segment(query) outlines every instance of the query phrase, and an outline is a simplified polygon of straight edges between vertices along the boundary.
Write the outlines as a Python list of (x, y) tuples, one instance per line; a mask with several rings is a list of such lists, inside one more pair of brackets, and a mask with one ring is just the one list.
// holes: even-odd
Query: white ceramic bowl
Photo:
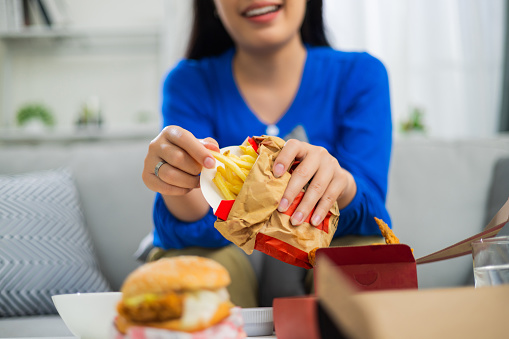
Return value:
[(104, 339), (109, 338), (113, 320), (116, 314), (116, 306), (121, 297), (121, 292), (106, 292), (102, 293), (88, 293), (64, 294), (51, 296), (59, 314), (73, 335), (79, 338), (86, 339)]
[(252, 337), (255, 336), (268, 336), (273, 334), (273, 311), (272, 307), (261, 307), (257, 308), (242, 308), (242, 315), (244, 323), (244, 330), (248, 336)]

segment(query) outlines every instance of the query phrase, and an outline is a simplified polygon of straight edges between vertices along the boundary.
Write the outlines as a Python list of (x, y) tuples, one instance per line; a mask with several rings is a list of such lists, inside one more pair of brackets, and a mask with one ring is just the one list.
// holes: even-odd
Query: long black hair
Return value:
[[(235, 45), (233, 41), (215, 12), (215, 6), (212, 0), (194, 0), (193, 17), (193, 24), (190, 38), (186, 54), (186, 58), (191, 59), (200, 59), (207, 56), (218, 55)], [(330, 46), (325, 34), (322, 12), (323, 3), (322, 0), (308, 0), (306, 7), (306, 12), (300, 32), (303, 43), (315, 46)]]

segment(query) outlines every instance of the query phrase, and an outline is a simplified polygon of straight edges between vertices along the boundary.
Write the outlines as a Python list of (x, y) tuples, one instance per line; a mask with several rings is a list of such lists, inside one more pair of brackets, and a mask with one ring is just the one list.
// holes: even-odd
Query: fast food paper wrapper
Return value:
[(233, 307), (230, 316), (221, 322), (204, 330), (190, 333), (177, 331), (173, 331), (161, 329), (145, 327), (131, 327), (126, 335), (120, 334), (117, 330), (113, 328), (114, 335), (111, 338), (118, 339), (237, 339), (246, 338), (246, 334), (243, 329), (243, 320), (240, 307)]
[(286, 263), (306, 268), (312, 268), (307, 254), (314, 249), (329, 246), (337, 227), (339, 212), (337, 202), (332, 206), (323, 222), (315, 227), (310, 223), (309, 216), (300, 226), (293, 226), (289, 219), (304, 195), (305, 189), (300, 193), (286, 212), (282, 213), (276, 210), (292, 174), (285, 172), (281, 177), (277, 178), (273, 175), (272, 169), (275, 160), (286, 142), (282, 138), (271, 136), (247, 138), (243, 145), (252, 145), (258, 153), (258, 157), (247, 177), (240, 192), (235, 200), (222, 200), (215, 213), (218, 218), (214, 226), (223, 236), (244, 250), (247, 254), (251, 254), (254, 250), (258, 250)]

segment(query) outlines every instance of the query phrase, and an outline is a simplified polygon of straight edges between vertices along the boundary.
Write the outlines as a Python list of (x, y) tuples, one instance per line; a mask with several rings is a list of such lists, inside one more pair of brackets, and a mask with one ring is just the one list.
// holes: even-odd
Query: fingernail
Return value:
[(215, 164), (215, 160), (213, 158), (209, 157), (207, 157), (204, 161), (204, 166), (209, 169), (214, 168)]
[(313, 226), (317, 226), (321, 223), (322, 219), (321, 216), (317, 215), (314, 215), (311, 220), (311, 222)]
[(303, 214), (301, 212), (297, 212), (292, 216), (291, 221), (292, 225), (297, 226), (295, 225), (299, 225), (302, 222), (303, 218)]
[(280, 163), (279, 163), (274, 166), (274, 173), (275, 177), (280, 177), (284, 172), (284, 166)]
[(285, 212), (288, 208), (288, 204), (289, 206), (288, 200), (285, 198), (283, 198), (280, 202), (279, 206), (278, 207), (278, 211), (281, 212)]
[(219, 147), (215, 144), (202, 139), (200, 139), (199, 142), (205, 146), (208, 149), (218, 152), (220, 151)]

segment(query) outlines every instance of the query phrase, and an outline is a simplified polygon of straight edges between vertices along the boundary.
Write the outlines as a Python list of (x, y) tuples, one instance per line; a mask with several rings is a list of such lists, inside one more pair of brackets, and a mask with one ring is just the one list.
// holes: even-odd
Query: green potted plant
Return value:
[(92, 96), (82, 105), (76, 124), (79, 129), (81, 129), (90, 127), (95, 128), (100, 128), (103, 123), (101, 113), (101, 107), (99, 99), (97, 96)]
[(16, 113), (16, 119), (17, 125), (21, 127), (25, 126), (30, 123), (35, 122), (47, 127), (53, 127), (55, 124), (55, 119), (50, 109), (45, 106), (41, 104), (35, 103), (31, 103), (22, 106)]
[(424, 114), (422, 110), (418, 108), (414, 108), (411, 112), (408, 119), (402, 122), (400, 126), (402, 134), (416, 133), (423, 134), (427, 131), (424, 122)]

